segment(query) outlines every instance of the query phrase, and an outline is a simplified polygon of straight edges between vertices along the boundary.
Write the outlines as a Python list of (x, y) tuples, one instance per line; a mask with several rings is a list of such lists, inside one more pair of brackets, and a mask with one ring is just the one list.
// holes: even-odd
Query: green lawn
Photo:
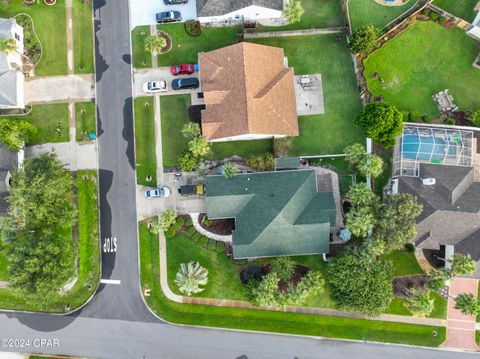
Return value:
[(94, 45), (93, 38), (93, 19), (92, 2), (81, 0), (72, 0), (73, 9), (72, 7), (73, 26), (74, 48), (74, 72), (80, 74), (87, 73), (93, 73), (94, 71), (93, 49)]
[(416, 0), (410, 0), (405, 4), (401, 6), (386, 6), (376, 3), (375, 0), (349, 0), (349, 6), (350, 18), (352, 29), (355, 29), (362, 26), (373, 25), (378, 29), (382, 28), (402, 14), (410, 8), (416, 3)]
[(394, 251), (385, 257), (385, 259), (390, 260), (394, 263), (394, 277), (401, 276), (423, 274), (423, 272), (416, 260), (414, 253), (403, 251)]
[[(236, 42), (236, 34), (240, 32), (241, 28), (236, 26), (230, 27), (202, 27), (202, 34), (198, 37), (191, 37), (185, 32), (183, 23), (171, 24), (158, 25), (158, 29), (167, 33), (171, 36), (173, 45), (172, 49), (168, 52), (158, 56), (158, 66), (166, 66), (181, 63), (198, 63), (198, 52), (206, 52), (230, 45)], [(138, 47), (134, 43), (134, 49)]]
[(216, 142), (212, 143), (213, 157), (215, 159), (221, 159), (235, 155), (242, 157), (248, 157), (257, 154), (261, 154), (269, 152), (273, 152), (273, 143), (271, 139), (265, 139), (261, 140), (239, 141)]
[(344, 22), (342, 13), (341, 0), (303, 0), (301, 2), (305, 12), (302, 16), (300, 21), (296, 23), (283, 26), (259, 26), (258, 30), (263, 31), (280, 31), (300, 29), (319, 28), (339, 27), (344, 25)]
[(88, 134), (96, 134), (96, 107), (95, 103), (89, 102), (84, 103), (76, 103), (75, 106), (76, 137), (76, 141), (79, 142), (89, 139)]
[[(385, 102), (398, 106), (401, 111), (414, 111), (434, 117), (440, 115), (431, 95), (448, 88), (459, 109), (470, 110), (480, 110), (480, 71), (471, 66), (480, 50), (480, 43), (466, 35), (462, 29), (448, 29), (429, 21), (415, 23), (407, 30), (388, 42), (381, 48), (369, 56), (365, 61), (365, 75), (369, 89), (374, 96), (383, 95)], [(375, 72), (386, 81), (382, 84), (378, 79), (374, 80), (370, 75)]]
[[(447, 308), (448, 302), (437, 294), (431, 291), (431, 296), (434, 300), (434, 309), (428, 318), (438, 318), (445, 319), (447, 315)], [(390, 305), (388, 312), (389, 314), (404, 315), (411, 315), (410, 311), (404, 306), (405, 300), (404, 298), (394, 298)]]
[[(83, 304), (93, 293), (96, 289), (100, 276), (100, 263), (99, 258), (100, 252), (98, 234), (99, 224), (98, 220), (97, 187), (96, 171), (78, 171), (76, 181), (78, 204), (78, 219), (79, 241), (78, 249), (79, 261), (78, 280), (72, 289), (65, 296), (54, 296), (46, 307), (41, 307), (37, 304), (32, 302), (26, 302), (23, 296), (11, 289), (0, 289), (0, 308), (7, 309), (54, 312), (61, 313), (65, 312), (67, 304), (73, 310)], [(72, 231), (67, 231), (63, 234), (71, 239), (72, 235)]]
[(36, 76), (59, 75), (67, 74), (67, 54), (66, 31), (66, 10), (64, 1), (58, 1), (55, 6), (47, 6), (42, 1), (29, 6), (24, 5), (23, 0), (12, 0), (8, 2), (0, 2), (0, 17), (5, 18), (12, 17), (20, 13), (26, 13), (32, 17), (35, 29), (42, 45), (42, 56), (40, 61), (35, 70)]
[(150, 34), (150, 26), (139, 26), (135, 27), (132, 31), (132, 63), (134, 68), (152, 67), (151, 54), (145, 51), (144, 46), (144, 41), (146, 37)]
[[(156, 149), (154, 123), (154, 97), (141, 97), (135, 99), (134, 103), (135, 117), (135, 150), (136, 164), (137, 182), (142, 185), (155, 187), (157, 184), (157, 179), (156, 172), (157, 168), (156, 159)], [(147, 177), (151, 177), (151, 179), (147, 181)]]
[(69, 129), (68, 108), (68, 104), (64, 103), (65, 104), (57, 104), (35, 105), (33, 106), (31, 111), (28, 115), (22, 116), (17, 116), (7, 117), (10, 119), (15, 120), (15, 119), (28, 121), (37, 127), (37, 132), (28, 144), (30, 145), (53, 142), (69, 142)]
[(324, 35), (293, 37), (282, 37), (263, 39), (255, 39), (256, 43), (284, 48), (290, 67), (293, 67), (296, 75), (321, 73), (322, 77), (325, 106), (325, 114), (321, 115), (299, 117), (300, 136), (294, 138), (294, 149), (292, 154), (301, 155), (314, 155), (330, 153), (342, 153), (345, 147), (355, 142), (364, 143), (365, 138), (362, 131), (353, 127), (353, 120), (361, 109), (361, 103), (352, 61), (345, 39), (337, 41), (335, 35)]
[[(378, 341), (437, 347), (445, 340), (445, 329), (434, 327), (345, 318), (341, 318), (267, 311), (180, 304), (169, 301), (163, 294), (160, 287), (159, 258), (159, 249), (157, 237), (150, 233), (145, 223), (141, 223), (139, 227), (140, 241), (140, 268), (142, 289), (151, 289), (151, 294), (145, 299), (150, 308), (158, 315), (164, 319), (173, 323), (237, 329), (245, 330), (266, 331), (337, 338)], [(432, 335), (433, 331), (439, 332), (437, 338)]]
[(0, 280), (6, 280), (8, 277), (8, 260), (5, 251), (5, 249), (1, 249), (3, 250), (0, 250)]
[(473, 21), (476, 15), (474, 8), (478, 0), (434, 0), (433, 4), (452, 14), (469, 22)]

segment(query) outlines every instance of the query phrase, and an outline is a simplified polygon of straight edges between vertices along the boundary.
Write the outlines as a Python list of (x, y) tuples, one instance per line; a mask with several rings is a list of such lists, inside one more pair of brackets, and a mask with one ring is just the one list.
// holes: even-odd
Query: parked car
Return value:
[(166, 81), (162, 80), (158, 81), (154, 81), (146, 82), (143, 85), (143, 91), (146, 93), (165, 92), (168, 90), (168, 86)]
[(188, 3), (188, 0), (164, 0), (164, 4), (167, 5), (171, 5), (184, 4)]
[(186, 185), (180, 186), (179, 190), (178, 188), (178, 193), (182, 195), (182, 196), (197, 195), (204, 195), (205, 191), (205, 189), (204, 184), (197, 184), (195, 185)]
[(177, 22), (182, 20), (181, 13), (178, 11), (169, 11), (165, 12), (161, 12), (156, 14), (156, 22), (158, 23), (162, 23)]
[(199, 80), (196, 78), (182, 78), (178, 79), (174, 79), (171, 85), (173, 90), (190, 89), (195, 89), (199, 87)]
[(170, 196), (171, 192), (169, 188), (165, 187), (161, 187), (159, 188), (149, 189), (144, 192), (146, 198), (164, 197), (165, 198)]
[(180, 75), (189, 75), (195, 72), (195, 66), (192, 64), (178, 64), (180, 65), (175, 65), (171, 66), (170, 70), (171, 74), (175, 76)]

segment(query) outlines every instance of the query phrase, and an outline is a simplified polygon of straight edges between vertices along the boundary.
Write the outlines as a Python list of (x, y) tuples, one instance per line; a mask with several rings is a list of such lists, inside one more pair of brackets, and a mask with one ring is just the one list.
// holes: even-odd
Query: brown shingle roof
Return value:
[(200, 79), (202, 86), (206, 108), (202, 113), (202, 133), (209, 140), (248, 134), (280, 135), (297, 136), (298, 132), (293, 70), (284, 66), (284, 49), (250, 43), (243, 42), (199, 55)]

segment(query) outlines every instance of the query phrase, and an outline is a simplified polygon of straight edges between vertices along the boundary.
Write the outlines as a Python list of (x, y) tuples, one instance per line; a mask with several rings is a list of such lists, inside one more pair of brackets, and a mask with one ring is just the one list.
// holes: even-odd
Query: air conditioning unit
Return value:
[(435, 185), (436, 181), (435, 178), (424, 178), (426, 179), (422, 179), (422, 184), (425, 185), (430, 186)]

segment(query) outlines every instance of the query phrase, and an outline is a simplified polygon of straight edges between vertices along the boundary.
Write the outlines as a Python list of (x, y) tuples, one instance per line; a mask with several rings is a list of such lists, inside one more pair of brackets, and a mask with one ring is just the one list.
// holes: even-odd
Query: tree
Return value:
[(223, 165), (223, 176), (226, 178), (231, 178), (235, 176), (238, 172), (237, 168), (235, 166), (232, 162), (228, 162)]
[(9, 150), (17, 152), (21, 150), (26, 142), (29, 142), (32, 138), (33, 135), (37, 132), (37, 128), (31, 124), (25, 121), (12, 120), (6, 119), (0, 119), (0, 140)]
[(197, 123), (191, 122), (187, 122), (182, 128), (181, 132), (184, 137), (189, 141), (193, 139), (201, 136), (201, 131), (200, 127)]
[(346, 215), (346, 225), (349, 230), (356, 236), (361, 237), (366, 237), (375, 224), (375, 217), (372, 212), (370, 208), (364, 207), (358, 207), (350, 210)]
[(300, 21), (304, 11), (300, 0), (289, 0), (289, 1), (284, 10), (283, 15), (289, 24), (292, 24)]
[(453, 308), (460, 310), (463, 314), (473, 316), (477, 316), (480, 312), (480, 304), (479, 302), (472, 293), (463, 293), (458, 295), (455, 299), (455, 307)]
[(432, 312), (434, 308), (434, 300), (430, 296), (430, 292), (426, 290), (418, 289), (414, 288), (409, 290), (407, 294), (407, 298), (405, 304), (407, 308), (414, 316), (419, 317), (424, 317), (429, 316)]
[(373, 258), (364, 251), (351, 249), (345, 251), (339, 256), (332, 259), (328, 264), (326, 277), (334, 300), (341, 309), (356, 311), (369, 316), (377, 316), (387, 310), (392, 299), (393, 295), (392, 283), (393, 275), (393, 267), (392, 263), (381, 258)]
[(4, 52), (7, 53), (12, 52), (17, 50), (17, 48), (16, 41), (12, 38), (8, 39), (1, 39), (0, 42), (0, 52)]
[(465, 276), (472, 275), (476, 270), (476, 261), (471, 258), (470, 254), (455, 253), (448, 261), (452, 267), (452, 271), (454, 275)]
[(366, 155), (366, 150), (365, 148), (362, 144), (356, 143), (346, 147), (343, 152), (347, 155), (346, 157), (346, 161), (348, 161), (351, 165), (356, 166), (360, 164), (362, 162)]
[(159, 222), (159, 226), (162, 230), (166, 231), (167, 230), (176, 222), (177, 214), (175, 210), (171, 209), (167, 209), (160, 215)]
[(402, 249), (406, 244), (411, 242), (416, 235), (416, 219), (421, 213), (423, 209), (422, 205), (418, 204), (415, 196), (408, 194), (399, 194), (386, 197), (385, 203), (379, 211), (379, 217), (375, 233), (377, 237), (385, 242), (387, 251), (390, 251)]
[(403, 115), (396, 107), (383, 103), (368, 103), (365, 107), (363, 111), (358, 115), (354, 122), (356, 126), (362, 127), (364, 130), (366, 135), (371, 138), (376, 142), (387, 148), (394, 145), (397, 136), (401, 135), (403, 128)]
[(72, 205), (72, 197), (73, 180), (71, 174), (67, 172), (54, 154), (44, 154), (38, 157), (24, 160), (23, 166), (12, 174), (12, 184), (8, 198), (9, 205), (9, 214), (15, 227), (19, 230), (40, 230), (51, 233), (72, 226), (76, 219), (76, 212)]
[(289, 281), (292, 277), (295, 271), (296, 264), (290, 258), (286, 257), (278, 257), (273, 260), (271, 264), (271, 271), (276, 273), (280, 280)]
[(208, 281), (208, 270), (200, 265), (198, 262), (193, 262), (181, 263), (179, 271), (177, 273), (174, 281), (177, 285), (180, 291), (188, 296), (198, 293), (203, 291), (205, 289), (198, 286), (203, 285), (207, 285)]
[(247, 295), (249, 300), (256, 306), (269, 306), (274, 305), (278, 303), (278, 299), (279, 291), (278, 287), (279, 277), (275, 272), (271, 271), (271, 272), (264, 276), (261, 280), (257, 281), (250, 281), (247, 287)]
[(446, 283), (446, 281), (452, 278), (452, 274), (451, 271), (442, 269), (443, 270), (437, 270), (435, 269), (428, 272), (427, 271), (426, 278), (426, 287), (430, 289), (435, 291), (439, 291), (445, 287)]
[(371, 154), (365, 156), (358, 166), (360, 172), (363, 176), (368, 177), (377, 177), (382, 173), (383, 169), (383, 160), (379, 156)]
[(195, 157), (200, 158), (208, 154), (211, 150), (210, 145), (205, 137), (199, 136), (195, 138), (194, 138), (188, 142), (188, 149), (191, 154)]
[(191, 172), (195, 170), (199, 165), (200, 161), (200, 159), (192, 154), (191, 152), (187, 151), (185, 151), (181, 156), (178, 161), (182, 171), (187, 172)]
[(358, 53), (363, 55), (367, 55), (372, 52), (377, 45), (378, 39), (378, 32), (372, 24), (367, 26), (361, 27), (353, 31), (352, 38), (351, 37), (350, 47), (353, 53)]
[(378, 198), (374, 192), (363, 182), (357, 182), (354, 186), (350, 187), (349, 191), (347, 192), (346, 196), (350, 203), (355, 207), (378, 207)]
[(150, 35), (145, 38), (144, 47), (145, 51), (149, 52), (154, 55), (162, 51), (160, 50), (167, 45), (167, 43), (166, 38), (153, 35)]
[(324, 287), (324, 283), (323, 277), (321, 272), (315, 271), (309, 271), (296, 285), (289, 283), (288, 287), (286, 292), (282, 295), (281, 304), (286, 305), (300, 305), (304, 304), (307, 299), (313, 295), (317, 294), (323, 291)]

